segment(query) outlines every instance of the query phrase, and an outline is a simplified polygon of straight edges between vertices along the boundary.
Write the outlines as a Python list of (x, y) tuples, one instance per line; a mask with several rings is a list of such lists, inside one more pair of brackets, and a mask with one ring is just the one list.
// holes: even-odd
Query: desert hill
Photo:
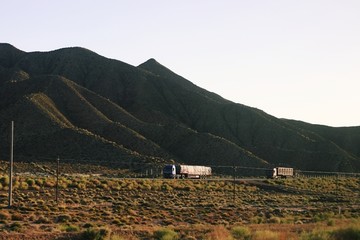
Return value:
[[(360, 171), (360, 127), (346, 128), (332, 128), (276, 118), (260, 110), (229, 101), (214, 93), (206, 91), (161, 65), (155, 59), (151, 59), (136, 67), (117, 60), (109, 59), (83, 48), (66, 48), (48, 52), (24, 52), (8, 44), (0, 44), (0, 147), (7, 149), (9, 134), (9, 122), (14, 119), (16, 126), (16, 158), (25, 161), (56, 157), (69, 158), (75, 162), (82, 159), (114, 163), (122, 168), (135, 163), (165, 163), (171, 161), (193, 164), (269, 167), (274, 165), (283, 164), (306, 170), (347, 171)], [(8, 156), (4, 151), (0, 151), (0, 158), (7, 160)]]

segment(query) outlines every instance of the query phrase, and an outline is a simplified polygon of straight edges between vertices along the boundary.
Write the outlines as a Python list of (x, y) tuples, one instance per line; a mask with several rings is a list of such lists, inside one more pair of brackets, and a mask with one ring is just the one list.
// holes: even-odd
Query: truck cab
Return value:
[(266, 177), (269, 178), (277, 178), (277, 168), (272, 168), (274, 169), (267, 169), (266, 172)]
[(176, 173), (176, 166), (174, 165), (166, 165), (163, 169), (163, 177), (166, 178), (176, 178), (177, 174)]

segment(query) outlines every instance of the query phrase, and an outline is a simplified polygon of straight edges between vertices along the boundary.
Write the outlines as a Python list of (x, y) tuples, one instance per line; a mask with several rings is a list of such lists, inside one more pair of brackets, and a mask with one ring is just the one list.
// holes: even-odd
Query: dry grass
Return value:
[[(327, 194), (327, 186), (333, 186), (324, 180), (323, 187), (316, 192), (303, 190), (298, 184), (310, 184), (303, 180), (283, 180), (270, 183), (266, 181), (248, 182), (244, 181), (235, 183), (235, 196), (233, 183), (229, 181), (199, 180), (127, 179), (109, 178), (95, 176), (74, 176), (60, 177), (59, 203), (55, 202), (55, 178), (49, 177), (16, 176), (14, 186), (14, 203), (12, 209), (6, 209), (6, 191), (1, 190), (0, 229), (0, 236), (10, 236), (25, 232), (35, 236), (41, 234), (80, 234), (90, 228), (106, 227), (111, 230), (118, 239), (160, 238), (154, 233), (163, 228), (169, 232), (174, 231), (173, 239), (247, 239), (264, 239), (264, 235), (271, 239), (298, 239), (306, 234), (312, 234), (313, 229), (323, 228), (333, 230), (337, 227), (348, 227), (344, 223), (360, 218), (358, 192), (349, 189), (360, 189), (359, 179), (343, 179), (338, 182), (341, 195)], [(0, 176), (4, 184), (6, 189), (6, 180)], [(359, 220), (354, 220), (357, 225)]]

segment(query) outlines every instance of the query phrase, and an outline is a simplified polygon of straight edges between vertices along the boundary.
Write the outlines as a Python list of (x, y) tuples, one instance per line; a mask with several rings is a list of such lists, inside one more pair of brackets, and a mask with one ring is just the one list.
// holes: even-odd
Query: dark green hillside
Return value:
[[(358, 159), (360, 156), (360, 127), (331, 127), (320, 125), (311, 124), (299, 121), (291, 120), (283, 120), (290, 124), (316, 135), (320, 136), (326, 139), (331, 142), (334, 146), (334, 148), (339, 148), (347, 152), (347, 154), (350, 154), (352, 159)], [(352, 161), (360, 167), (359, 162), (355, 160)]]
[[(75, 94), (67, 86), (67, 80), (52, 76), (41, 76), (43, 77), (28, 80), (28, 82), (12, 83), (2, 86), (7, 92), (22, 93), (27, 92), (22, 96), (20, 96), (1, 109), (0, 116), (2, 120), (0, 125), (1, 139), (2, 146), (8, 145), (9, 133), (9, 125), (10, 121), (15, 119), (16, 129), (16, 136), (15, 140), (18, 160), (33, 160), (47, 158), (55, 159), (56, 155), (63, 158), (82, 159), (90, 159), (107, 162), (112, 161), (119, 162), (119, 165), (130, 162), (140, 162), (163, 161), (157, 159), (152, 156), (146, 156), (146, 151), (153, 153), (158, 147), (154, 144), (148, 141), (141, 141), (143, 138), (133, 131), (119, 124), (113, 123), (108, 120), (100, 113), (86, 105), (86, 100)], [(103, 137), (102, 132), (109, 131), (109, 127), (114, 132), (125, 138), (124, 142), (135, 142), (131, 149), (114, 140), (107, 136)], [(29, 83), (33, 88), (33, 92), (29, 89), (25, 90)], [(1, 156), (3, 159), (7, 157), (4, 150)], [(89, 127), (84, 123), (86, 118), (90, 124)], [(59, 97), (52, 95), (52, 91), (61, 96)], [(141, 150), (143, 154), (136, 152), (137, 147)], [(71, 111), (80, 110), (75, 114)], [(62, 102), (58, 99), (65, 100)], [(63, 108), (67, 108), (66, 112)]]
[(180, 87), (192, 92), (197, 93), (204, 96), (209, 98), (215, 101), (227, 101), (220, 96), (214, 93), (205, 90), (193, 84), (193, 83), (182, 77), (173, 72), (169, 69), (165, 67), (152, 58), (142, 64), (138, 66), (138, 68), (143, 69), (163, 78), (165, 78), (179, 85)]
[(100, 95), (110, 99), (115, 102), (122, 102), (124, 106), (131, 104), (137, 93), (133, 91), (133, 88), (144, 80), (142, 74), (134, 67), (125, 63), (116, 60), (108, 59), (86, 49), (76, 47), (74, 48), (68, 48), (57, 50), (50, 52), (39, 52), (29, 53), (16, 63), (14, 66), (23, 70), (31, 75), (36, 75), (49, 74), (62, 76), (90, 90), (94, 91)]
[[(162, 100), (172, 107), (175, 113), (166, 110), (166, 114), (200, 132), (207, 132), (225, 138), (238, 145), (254, 153), (261, 158), (275, 164), (283, 164), (297, 167), (301, 169), (324, 170), (332, 171), (337, 170), (351, 171), (354, 167), (358, 165), (359, 159), (351, 156), (351, 154), (336, 146), (329, 140), (320, 136), (305, 132), (263, 112), (263, 111), (217, 98), (213, 98), (211, 93), (208, 95), (201, 93), (201, 89), (197, 91), (187, 91), (183, 88), (179, 89), (177, 81), (169, 81), (166, 86), (162, 85), (158, 82), (154, 84), (161, 93), (157, 96), (162, 96)], [(148, 72), (152, 71), (152, 66), (154, 74), (160, 76), (172, 76), (179, 81), (181, 79), (154, 60), (150, 60), (140, 67), (145, 67)], [(191, 85), (184, 81), (184, 85), (188, 87)], [(162, 89), (169, 91), (164, 93)]]
[[(25, 159), (29, 157), (34, 159), (46, 156), (52, 157), (59, 154), (76, 160), (86, 158), (107, 161), (127, 162), (131, 161), (164, 162), (174, 161), (192, 164), (256, 166), (269, 167), (273, 165), (287, 165), (306, 170), (353, 171), (360, 171), (359, 143), (360, 135), (358, 128), (337, 129), (323, 126), (315, 128), (276, 118), (260, 110), (232, 102), (197, 86), (151, 59), (137, 67), (115, 60), (109, 59), (83, 48), (68, 48), (47, 52), (24, 53), (8, 44), (0, 44), (0, 144), (5, 146), (8, 138), (8, 125), (12, 118), (16, 122), (18, 155)], [(7, 157), (4, 152), (0, 152), (2, 159)]]
[(26, 53), (20, 50), (9, 44), (4, 43), (0, 43), (0, 66), (4, 67), (5, 68), (9, 68), (13, 66), (17, 63), (19, 59), (23, 57)]
[[(25, 81), (13, 81), (13, 74), (8, 74), (9, 78), (2, 84), (1, 105), (4, 123), (16, 119), (17, 140), (16, 144), (18, 152), (17, 159), (26, 160), (40, 158), (50, 158), (55, 159), (58, 154), (63, 158), (86, 159), (109, 161), (117, 161), (121, 163), (132, 161), (145, 161), (168, 162), (174, 159), (183, 162), (212, 162), (219, 158), (219, 154), (207, 157), (207, 147), (198, 148), (202, 141), (209, 143), (220, 141), (209, 134), (199, 138), (199, 134), (186, 128), (180, 128), (176, 125), (172, 126), (162, 126), (158, 124), (150, 124), (139, 120), (121, 107), (97, 94), (86, 89), (63, 77), (56, 75), (38, 75), (31, 73)], [(199, 139), (199, 144), (187, 146), (178, 145), (173, 152), (169, 152), (173, 147), (168, 147), (169, 144), (176, 144), (178, 140), (171, 135), (162, 134), (170, 129), (179, 130), (179, 134), (186, 135), (190, 131), (193, 139)], [(231, 152), (237, 153), (226, 160), (232, 163), (250, 159), (256, 159), (249, 162), (253, 165), (264, 165), (263, 161), (257, 159), (235, 145), (230, 145)], [(224, 145), (228, 145), (227, 141), (221, 140), (222, 145), (214, 144), (213, 149), (218, 150)], [(1, 128), (6, 136), (7, 124), (3, 124)], [(158, 140), (163, 146), (156, 143), (150, 139)], [(8, 69), (8, 72), (15, 72), (19, 70)], [(7, 156), (3, 154), (3, 159)]]
[(340, 147), (359, 157), (360, 157), (360, 127), (331, 127), (311, 124), (299, 121), (290, 120), (286, 120), (291, 124), (307, 130), (328, 139), (336, 144)]

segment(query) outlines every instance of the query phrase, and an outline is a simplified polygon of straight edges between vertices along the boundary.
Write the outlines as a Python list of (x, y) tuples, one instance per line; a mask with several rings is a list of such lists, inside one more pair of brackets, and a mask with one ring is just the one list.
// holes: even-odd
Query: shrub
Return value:
[(41, 186), (44, 184), (44, 179), (36, 179), (35, 181), (36, 185)]
[(169, 185), (164, 183), (161, 187), (161, 190), (166, 191), (171, 191), (174, 189)]
[(331, 232), (331, 237), (336, 240), (349, 240), (347, 239), (356, 240), (360, 240), (360, 227), (347, 227), (349, 228), (334, 230), (336, 231)]
[(160, 229), (154, 232), (154, 238), (160, 240), (174, 240), (178, 239), (178, 234), (174, 231), (170, 229), (162, 228), (164, 229)]
[(237, 226), (233, 227), (231, 231), (232, 235), (235, 239), (244, 240), (250, 239), (251, 235), (251, 230), (250, 232), (249, 228), (240, 226)]
[(44, 216), (40, 216), (35, 222), (35, 223), (40, 224), (42, 224), (51, 223), (51, 222), (48, 218)]
[(22, 214), (18, 213), (13, 213), (11, 217), (11, 220), (16, 221), (20, 221), (24, 220), (24, 218)]
[(49, 178), (44, 179), (43, 186), (46, 187), (52, 187), (56, 186), (56, 179), (51, 177), (47, 177)]
[(269, 223), (278, 224), (280, 224), (281, 223), (281, 219), (278, 217), (272, 217), (269, 219)]
[(224, 226), (220, 225), (221, 226), (214, 226), (213, 231), (208, 234), (207, 237), (208, 240), (231, 240), (233, 239), (230, 233)]
[(56, 218), (56, 222), (63, 223), (67, 222), (71, 220), (71, 216), (69, 215), (63, 214), (65, 215), (60, 215)]
[(250, 219), (251, 223), (258, 224), (260, 224), (264, 222), (264, 219), (262, 217), (258, 216), (254, 217), (253, 217)]
[(98, 229), (92, 228), (87, 228), (82, 234), (80, 238), (80, 240), (103, 240), (108, 238), (110, 234), (110, 230), (103, 228)]
[(74, 225), (65, 225), (61, 227), (62, 230), (68, 232), (77, 232), (79, 231), (79, 227)]
[(112, 235), (110, 238), (110, 240), (124, 240), (126, 239), (121, 236), (117, 235)]
[(334, 226), (335, 225), (335, 221), (333, 219), (329, 219), (327, 222), (327, 226)]
[(324, 231), (315, 230), (309, 233), (305, 233), (301, 234), (300, 239), (303, 240), (330, 240), (328, 232)]
[(324, 213), (319, 213), (314, 216), (313, 221), (316, 222), (327, 221), (331, 219), (331, 216), (332, 218), (334, 214), (332, 213), (326, 212), (322, 212)]
[(23, 227), (21, 223), (17, 222), (15, 222), (13, 223), (8, 226), (9, 230), (18, 232), (21, 231), (22, 227)]
[(27, 185), (31, 187), (35, 185), (35, 180), (33, 179), (28, 178), (27, 180), (26, 178), (26, 183), (29, 184)]
[(279, 236), (277, 232), (273, 232), (268, 230), (265, 230), (261, 231), (256, 231), (253, 235), (252, 240), (278, 240), (279, 238)]
[(11, 217), (10, 213), (6, 211), (0, 211), (0, 220), (9, 220)]
[(19, 189), (20, 188), (22, 190), (27, 190), (29, 186), (28, 185), (26, 182), (21, 182), (20, 185)]
[(114, 219), (112, 222), (112, 224), (114, 224), (120, 226), (125, 224), (123, 223), (122, 222), (122, 221), (118, 219)]
[(93, 224), (91, 223), (86, 223), (82, 226), (85, 228), (92, 228), (93, 226)]
[(2, 176), (0, 179), (0, 183), (4, 186), (5, 186), (9, 185), (10, 181), (8, 176)]

